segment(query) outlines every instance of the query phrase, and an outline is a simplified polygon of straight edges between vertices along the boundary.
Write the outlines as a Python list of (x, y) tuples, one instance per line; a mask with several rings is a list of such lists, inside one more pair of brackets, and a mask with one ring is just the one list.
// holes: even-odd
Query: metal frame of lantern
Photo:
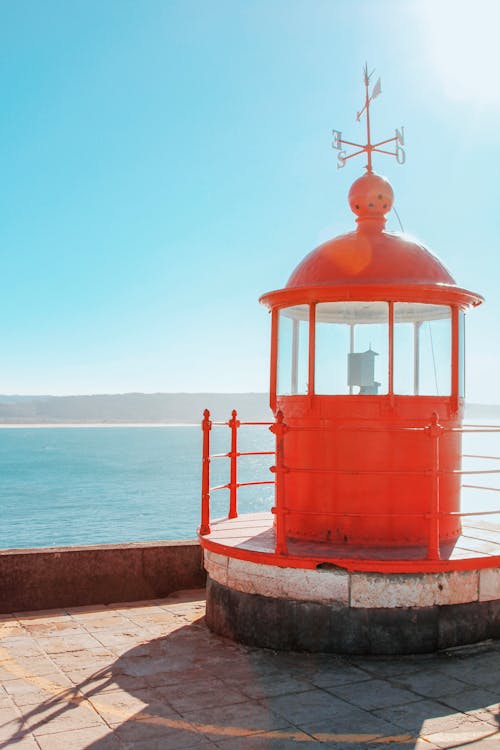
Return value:
[[(309, 320), (308, 385), (308, 396), (315, 396), (315, 306), (320, 302), (351, 301), (387, 302), (389, 309), (388, 344), (389, 352), (388, 374), (389, 388), (385, 397), (405, 398), (405, 396), (394, 394), (393, 387), (394, 320), (393, 305), (400, 302), (447, 305), (452, 308), (452, 356), (451, 389), (452, 397), (457, 401), (459, 385), (458, 354), (459, 345), (458, 312), (481, 303), (484, 299), (479, 295), (458, 287), (439, 288), (429, 285), (422, 285), (416, 290), (414, 285), (400, 286), (396, 288), (392, 285), (354, 285), (347, 287), (302, 287), (278, 290), (264, 295), (259, 300), (270, 308), (272, 313), (271, 332), (270, 405), (274, 412), (277, 403), (278, 315), (281, 309), (297, 305), (308, 305), (310, 310)], [(417, 396), (422, 399), (435, 397)], [(336, 399), (342, 397), (335, 394)]]

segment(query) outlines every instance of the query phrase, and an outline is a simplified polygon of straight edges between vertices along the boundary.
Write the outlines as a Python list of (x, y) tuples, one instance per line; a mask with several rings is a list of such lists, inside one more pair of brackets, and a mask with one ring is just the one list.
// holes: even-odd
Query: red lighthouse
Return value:
[[(404, 161), (402, 130), (380, 143), (371, 143), (370, 104), (380, 92), (379, 80), (369, 95), (370, 77), (365, 69), (365, 104), (358, 116), (366, 115), (366, 144), (347, 142), (339, 131), (333, 131), (340, 166), (357, 154), (367, 155), (366, 173), (352, 184), (348, 198), (357, 223), (356, 230), (326, 242), (308, 254), (291, 275), (285, 287), (260, 298), (272, 313), (270, 381), (270, 405), (276, 416), (275, 504), (271, 514), (238, 517), (236, 510), (236, 416), (228, 423), (232, 430), (230, 495), (232, 500), (228, 519), (208, 525), (208, 456), (209, 416), (205, 416), (204, 515), (200, 532), (208, 574), (207, 621), (214, 630), (247, 642), (277, 648), (373, 652), (422, 651), (500, 635), (500, 533), (497, 526), (475, 532), (475, 552), (466, 552), (461, 507), (464, 382), (464, 313), (482, 302), (482, 296), (458, 286), (440, 260), (417, 240), (385, 231), (386, 216), (393, 206), (393, 191), (387, 180), (372, 171), (372, 154), (379, 151)], [(449, 627), (459, 614), (475, 621), (461, 632)], [(357, 149), (347, 156), (344, 145)]]
[[(481, 302), (480, 296), (457, 286), (448, 271), (432, 253), (416, 241), (385, 231), (385, 216), (392, 206), (393, 193), (388, 181), (370, 171), (354, 183), (349, 194), (349, 205), (357, 216), (357, 230), (324, 243), (307, 256), (293, 272), (285, 288), (262, 296), (261, 300), (272, 310), (271, 407), (281, 411), (289, 428), (284, 440), (287, 458), (293, 466), (307, 465), (311, 471), (284, 477), (288, 514), (287, 531), (291, 537), (344, 543), (414, 545), (426, 542), (429, 526), (422, 514), (429, 510), (427, 475), (432, 445), (424, 431), (400, 432), (399, 427), (425, 427), (434, 412), (443, 426), (457, 427), (462, 423), (464, 368), (463, 334), (464, 310)], [(460, 510), (460, 477), (451, 474), (442, 479), (440, 491), (442, 513)], [(458, 431), (441, 446), (440, 466), (449, 470), (461, 467), (461, 437)], [(460, 518), (448, 515), (440, 525), (440, 540), (455, 539), (460, 533)]]

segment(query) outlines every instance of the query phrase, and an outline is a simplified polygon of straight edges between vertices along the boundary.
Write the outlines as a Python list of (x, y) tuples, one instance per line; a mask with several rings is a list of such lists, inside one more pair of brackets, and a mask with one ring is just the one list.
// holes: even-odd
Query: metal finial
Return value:
[[(372, 173), (372, 153), (376, 152), (394, 156), (399, 164), (404, 164), (405, 160), (405, 152), (402, 147), (404, 144), (404, 128), (399, 129), (395, 129), (395, 136), (372, 145), (371, 138), (370, 113), (370, 108), (371, 102), (382, 92), (380, 78), (378, 78), (373, 87), (371, 94), (369, 93), (370, 81), (374, 72), (368, 73), (368, 64), (365, 64), (364, 71), (365, 101), (363, 107), (356, 115), (356, 120), (359, 122), (363, 114), (366, 114), (366, 144), (362, 144), (356, 143), (343, 139), (341, 131), (336, 130), (332, 130), (333, 139), (331, 147), (339, 151), (337, 168), (344, 168), (346, 161), (362, 153), (367, 153), (367, 162), (366, 169), (368, 173)], [(392, 152), (379, 147), (390, 143), (395, 143), (395, 151)], [(342, 147), (347, 145), (355, 147), (358, 150), (348, 155)]]

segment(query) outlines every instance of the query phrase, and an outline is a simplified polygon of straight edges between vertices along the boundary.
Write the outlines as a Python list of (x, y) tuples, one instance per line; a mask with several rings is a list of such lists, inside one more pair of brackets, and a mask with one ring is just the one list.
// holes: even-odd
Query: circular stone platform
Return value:
[(242, 643), (279, 650), (361, 654), (392, 654), (423, 653), (500, 637), (500, 567), (421, 573), (385, 573), (348, 570), (327, 562), (314, 569), (286, 568), (252, 562), (205, 549), (204, 556), (208, 576), (206, 621), (212, 631)]

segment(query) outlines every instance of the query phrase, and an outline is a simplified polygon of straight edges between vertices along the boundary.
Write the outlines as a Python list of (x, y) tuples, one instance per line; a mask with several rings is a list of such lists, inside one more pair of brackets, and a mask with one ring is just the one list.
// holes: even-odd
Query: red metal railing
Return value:
[[(240, 457), (274, 455), (274, 451), (238, 451), (238, 429), (242, 426), (262, 426), (273, 427), (273, 422), (241, 421), (237, 419), (237, 413), (234, 409), (228, 422), (215, 422), (210, 419), (210, 413), (208, 409), (203, 412), (202, 429), (203, 436), (202, 445), (202, 505), (200, 535), (206, 535), (210, 533), (210, 498), (212, 493), (224, 489), (229, 489), (229, 503), (228, 518), (234, 518), (238, 517), (237, 500), (237, 492), (240, 487), (276, 484), (274, 480), (245, 482), (237, 482), (238, 466), (237, 462)], [(230, 430), (230, 440), (231, 448), (228, 453), (210, 454), (210, 433), (213, 426), (227, 426)], [(229, 483), (210, 487), (210, 463), (212, 459), (228, 458), (230, 462), (229, 471)]]
[[(240, 487), (256, 485), (275, 485), (275, 504), (271, 510), (275, 517), (276, 546), (275, 554), (288, 555), (286, 520), (288, 511), (284, 494), (284, 474), (289, 473), (319, 473), (345, 475), (430, 475), (432, 485), (430, 509), (424, 512), (408, 513), (370, 513), (373, 517), (412, 516), (429, 519), (427, 550), (427, 560), (440, 560), (440, 522), (443, 517), (491, 516), (500, 514), (500, 509), (486, 511), (460, 512), (453, 511), (444, 513), (440, 509), (440, 479), (445, 473), (459, 476), (472, 475), (500, 475), (500, 468), (468, 470), (458, 469), (441, 469), (440, 464), (440, 442), (445, 432), (460, 432), (464, 434), (500, 433), (500, 425), (482, 425), (472, 424), (459, 427), (447, 427), (440, 424), (438, 414), (433, 412), (429, 425), (422, 427), (352, 426), (344, 425), (328, 427), (290, 426), (285, 424), (282, 412), (278, 411), (274, 422), (240, 422), (234, 409), (228, 422), (211, 422), (209, 410), (205, 410), (202, 423), (203, 438), (202, 461), (202, 506), (200, 532), (202, 536), (210, 533), (210, 493), (224, 489), (229, 489), (229, 503), (228, 518), (236, 518), (238, 514), (237, 505), (237, 492)], [(356, 430), (384, 432), (388, 430), (402, 432), (417, 431), (427, 433), (432, 441), (432, 458), (430, 468), (419, 470), (364, 470), (300, 467), (287, 466), (285, 462), (284, 436), (287, 431), (333, 431)], [(274, 481), (237, 482), (237, 459), (243, 456), (275, 455), (275, 464), (269, 468), (275, 475)], [(238, 429), (242, 426), (268, 426), (275, 436), (276, 451), (238, 452)], [(213, 425), (230, 427), (231, 449), (228, 453), (210, 455), (210, 432)], [(210, 487), (210, 461), (215, 458), (230, 458), (229, 480), (227, 484)], [(500, 461), (500, 456), (473, 454), (462, 454), (464, 458)], [(462, 488), (496, 492), (500, 492), (500, 488), (469, 484), (463, 484)], [(366, 517), (366, 513), (336, 512), (331, 515), (346, 517)], [(300, 515), (329, 515), (326, 511), (300, 511)]]

